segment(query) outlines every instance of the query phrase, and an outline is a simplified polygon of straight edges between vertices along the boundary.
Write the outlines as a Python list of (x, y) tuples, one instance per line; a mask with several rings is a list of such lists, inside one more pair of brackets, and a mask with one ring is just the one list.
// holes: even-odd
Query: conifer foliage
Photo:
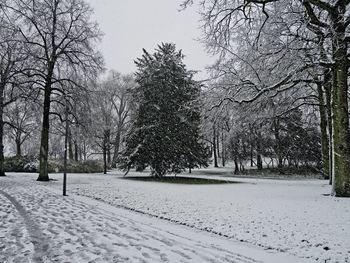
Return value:
[(168, 173), (178, 173), (187, 168), (192, 168), (202, 166), (207, 166), (207, 152), (204, 146), (200, 141), (199, 134), (200, 115), (199, 106), (200, 85), (192, 79), (192, 72), (188, 71), (183, 62), (184, 57), (181, 51), (177, 51), (174, 44), (162, 43), (153, 55), (143, 49), (143, 55), (135, 61), (137, 67), (136, 78), (137, 86), (131, 91), (137, 105), (135, 109), (133, 123), (126, 141), (126, 147), (122, 154), (121, 167), (126, 171), (135, 168), (141, 170), (149, 165), (153, 176), (161, 177)]

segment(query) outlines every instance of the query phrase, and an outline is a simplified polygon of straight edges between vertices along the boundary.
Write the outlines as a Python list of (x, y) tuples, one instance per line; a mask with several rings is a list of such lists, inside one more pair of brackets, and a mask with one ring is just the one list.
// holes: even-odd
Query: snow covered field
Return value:
[(172, 223), (156, 218), (108, 205), (90, 198), (73, 196), (64, 197), (60, 195), (60, 191), (53, 190), (33, 181), (35, 176), (15, 175), (0, 179), (0, 214), (1, 218), (0, 233), (0, 262), (111, 262), (230, 262), (245, 263), (268, 262), (311, 262), (304, 260), (300, 260), (282, 253), (267, 252), (260, 248), (240, 244), (212, 234)]
[[(308, 180), (269, 180), (224, 178), (241, 183), (213, 185), (191, 185), (144, 182), (122, 179), (121, 172), (108, 175), (96, 175), (68, 174), (68, 194), (75, 194), (86, 197), (60, 196), (62, 174), (51, 175), (56, 181), (45, 183), (35, 183), (36, 175), (13, 174), (0, 180), (0, 214), (2, 223), (0, 227), (0, 262), (15, 256), (18, 260), (12, 262), (22, 262), (34, 250), (34, 257), (40, 257), (45, 250), (57, 262), (151, 262), (160, 261), (181, 262), (299, 262), (296, 258), (309, 258), (311, 262), (350, 262), (350, 200), (325, 196), (331, 191), (326, 181)], [(34, 242), (34, 248), (30, 240), (50, 240), (48, 248), (42, 247), (39, 242)], [(111, 204), (104, 207), (101, 202), (93, 203), (89, 197)], [(154, 218), (121, 208), (137, 211), (154, 216)], [(14, 201), (20, 203), (19, 207), (13, 208)], [(168, 219), (172, 223), (157, 218)], [(3, 239), (7, 242), (4, 248)]]

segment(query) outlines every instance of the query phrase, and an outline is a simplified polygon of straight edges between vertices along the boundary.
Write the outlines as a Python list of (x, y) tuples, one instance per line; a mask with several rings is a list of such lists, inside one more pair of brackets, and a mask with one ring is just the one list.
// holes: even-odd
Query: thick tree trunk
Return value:
[(42, 123), (41, 140), (40, 149), (39, 162), (40, 160), (39, 169), (39, 176), (37, 180), (38, 181), (49, 181), (48, 170), (48, 161), (49, 139), (49, 133), (50, 121), (49, 116), (50, 118), (51, 88), (51, 81), (48, 81), (45, 86), (44, 98), (43, 117)]
[(323, 167), (322, 165), (323, 175), (324, 179), (329, 179), (329, 141), (327, 127), (328, 127), (327, 120), (327, 111), (325, 101), (325, 95), (323, 90), (322, 83), (318, 82), (317, 85), (318, 95), (319, 105), (320, 119), (321, 139), (322, 155), (322, 159)]
[(22, 155), (22, 153), (21, 148), (22, 144), (20, 136), (18, 137), (20, 138), (16, 138), (15, 142), (16, 146), (16, 155), (17, 157), (21, 157)]
[(217, 149), (217, 143), (216, 136), (217, 138), (216, 132), (215, 125), (213, 128), (213, 147), (214, 163), (214, 167), (218, 167)]
[[(336, 29), (333, 46), (334, 46), (334, 52), (333, 56), (335, 63), (334, 74), (334, 82), (332, 96), (332, 102), (333, 118), (332, 122), (333, 130), (333, 187), (332, 192), (335, 196), (344, 197), (350, 197), (350, 135), (349, 126), (348, 103), (348, 75), (347, 46), (345, 40), (345, 27), (341, 24), (339, 25), (335, 22), (335, 29)], [(335, 18), (335, 21), (342, 21), (340, 19)]]
[(4, 86), (1, 82), (0, 91), (0, 176), (5, 176), (4, 165), (4, 148), (3, 141), (4, 123), (3, 119), (4, 101)]

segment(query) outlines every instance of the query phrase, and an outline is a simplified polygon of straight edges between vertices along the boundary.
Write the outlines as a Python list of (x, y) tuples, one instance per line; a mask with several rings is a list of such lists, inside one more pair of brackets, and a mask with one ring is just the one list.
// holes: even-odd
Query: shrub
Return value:
[[(73, 161), (69, 160), (67, 164), (67, 172), (70, 173), (96, 173), (103, 172), (103, 165), (100, 161), (96, 160), (89, 160), (82, 162)], [(53, 173), (58, 172), (63, 172), (64, 170), (63, 160), (50, 160), (49, 163), (49, 172)]]
[(94, 160), (86, 160), (88, 161), (80, 162), (70, 161), (67, 166), (67, 172), (72, 173), (94, 173), (103, 172), (103, 165), (100, 161)]
[(32, 159), (26, 156), (14, 156), (12, 157), (5, 157), (4, 164), (4, 170), (7, 172), (36, 172), (38, 167), (38, 162), (34, 159)]
[[(39, 162), (37, 159), (27, 157), (27, 156), (16, 156), (12, 157), (5, 157), (4, 167), (6, 172), (38, 172)], [(68, 161), (67, 166), (67, 173), (96, 173), (103, 172), (103, 165), (101, 161), (95, 160), (86, 160), (88, 161), (80, 162), (72, 161)], [(55, 159), (50, 159), (48, 162), (48, 169), (49, 173), (54, 173), (63, 172), (64, 170), (63, 160)]]

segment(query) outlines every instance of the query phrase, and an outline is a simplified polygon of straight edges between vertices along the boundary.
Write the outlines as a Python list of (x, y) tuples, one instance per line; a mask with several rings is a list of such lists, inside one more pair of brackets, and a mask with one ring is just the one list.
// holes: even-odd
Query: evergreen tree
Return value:
[(135, 111), (133, 124), (126, 140), (126, 147), (122, 154), (121, 168), (128, 171), (134, 167), (140, 171), (149, 165), (154, 176), (161, 177), (168, 173), (178, 173), (187, 168), (192, 168), (202, 166), (207, 166), (207, 157), (206, 150), (199, 139), (200, 112), (198, 102), (200, 87), (192, 78), (192, 72), (188, 71), (183, 62), (184, 57), (181, 51), (177, 51), (174, 44), (160, 44), (153, 55), (144, 50), (142, 57), (135, 61), (137, 66), (136, 79), (137, 85), (131, 92), (137, 104)]

